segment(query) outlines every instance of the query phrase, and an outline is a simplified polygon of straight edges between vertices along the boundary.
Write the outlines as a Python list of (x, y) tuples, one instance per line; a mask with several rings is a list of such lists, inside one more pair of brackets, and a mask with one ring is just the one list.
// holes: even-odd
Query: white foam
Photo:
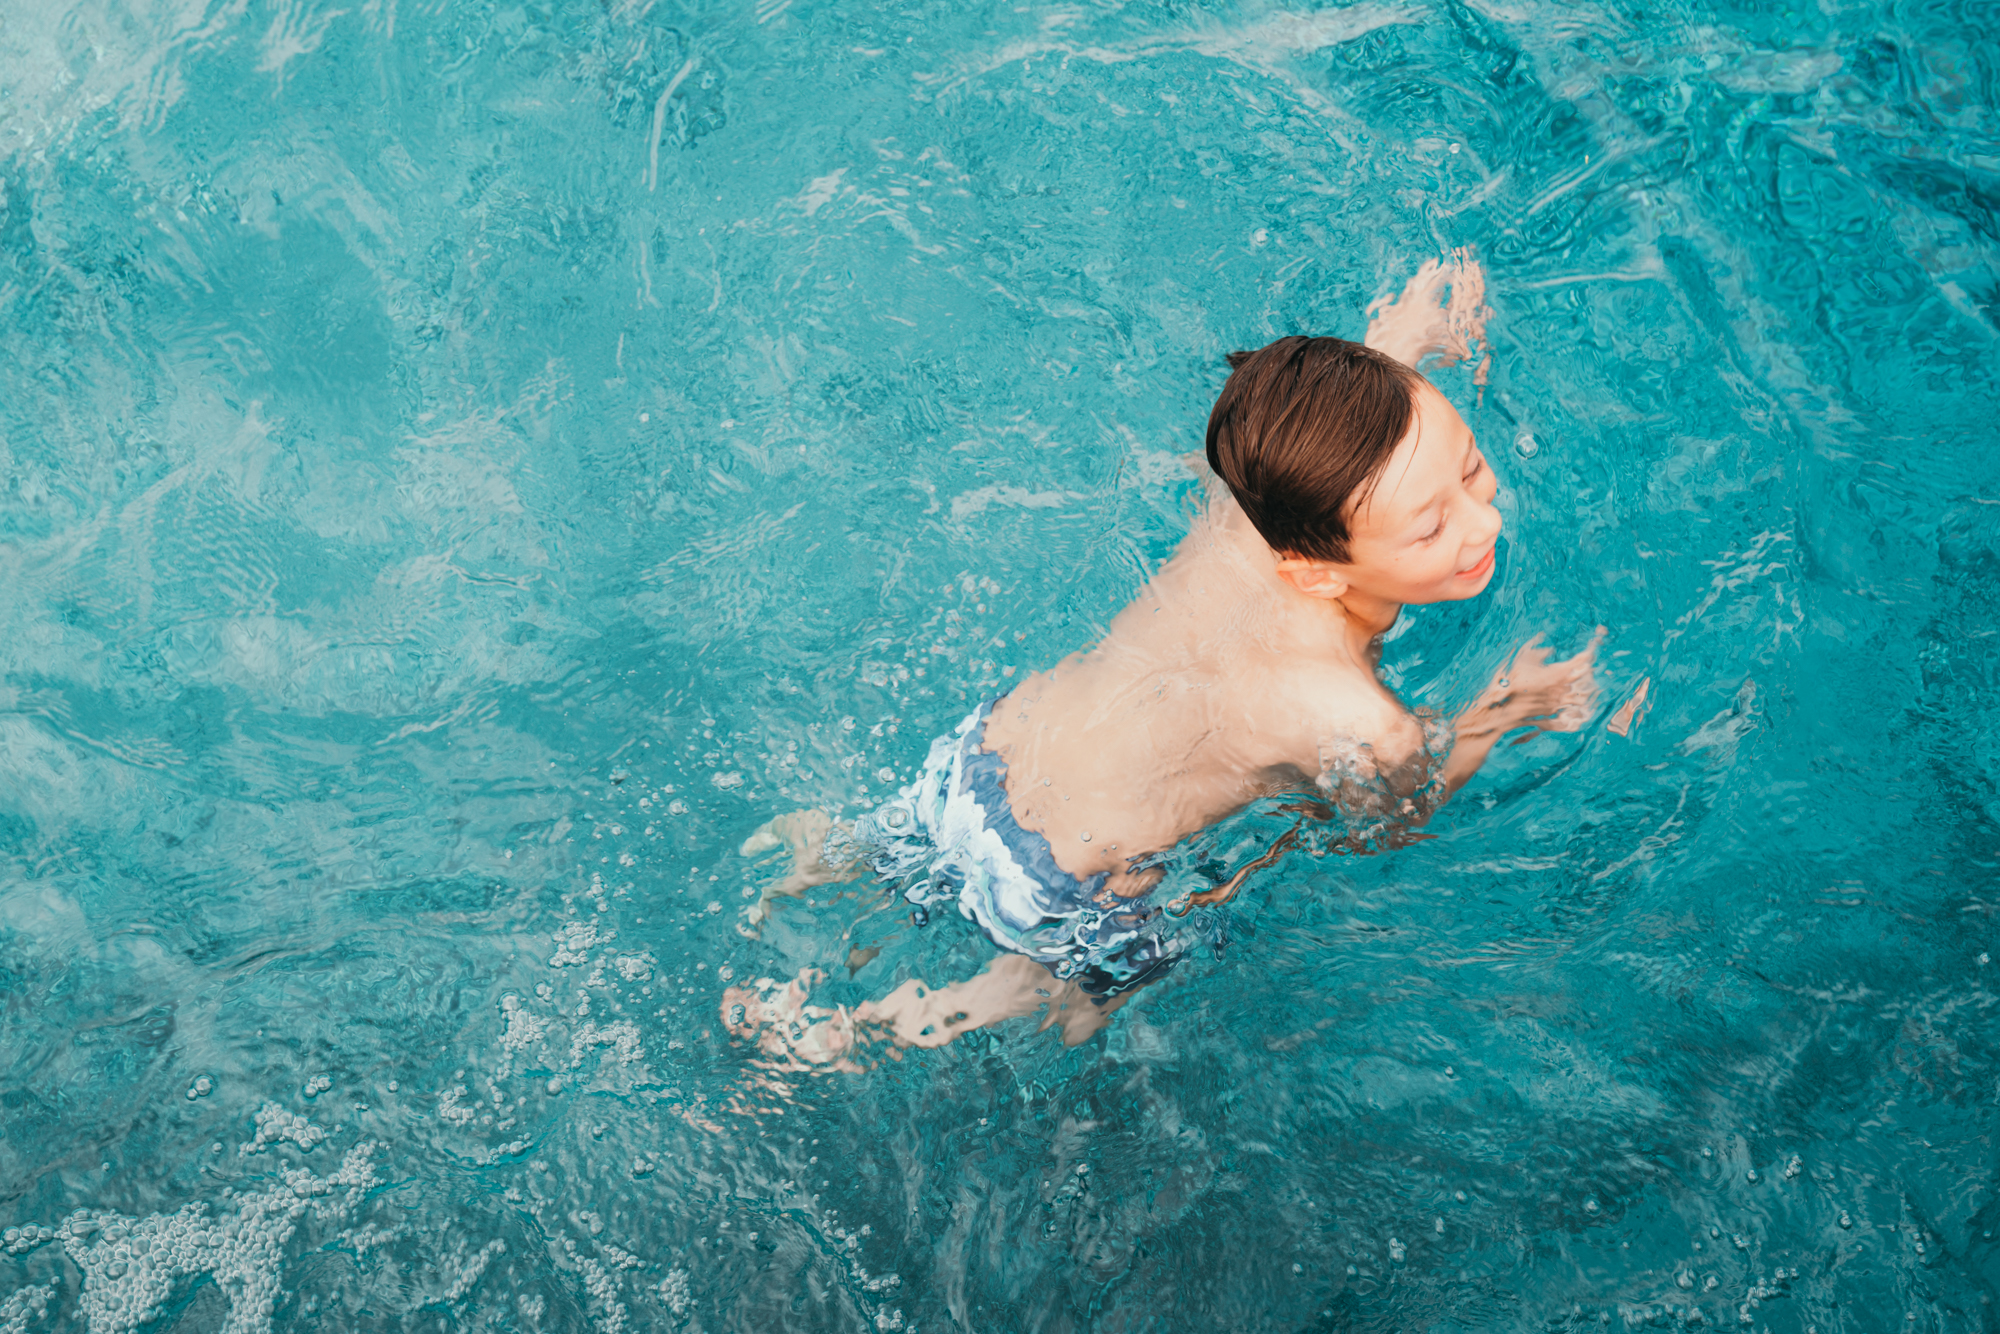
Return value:
[(528, 1010), (518, 997), (510, 993), (502, 996), (500, 1003), (506, 1023), (499, 1037), (502, 1053), (497, 1074), (503, 1077), (511, 1073), (515, 1056), (524, 1050), (539, 1047), (545, 1042), (549, 1020)]
[(661, 1299), (675, 1316), (684, 1315), (693, 1303), (689, 1289), (688, 1274), (686, 1270), (677, 1268), (668, 1273), (657, 1287)]
[(618, 1285), (613, 1273), (590, 1257), (581, 1253), (575, 1243), (567, 1237), (562, 1237), (562, 1244), (569, 1257), (583, 1275), (585, 1286), (591, 1300), (596, 1303), (603, 1316), (599, 1325), (601, 1334), (622, 1334), (627, 1315), (627, 1308), (617, 1297)]
[(446, 1302), (456, 1302), (467, 1292), (483, 1273), (493, 1258), (505, 1252), (507, 1244), (499, 1239), (493, 1239), (467, 1260), (460, 1256), (455, 1266), (457, 1270), (443, 1296)]
[(59, 1280), (52, 1280), (47, 1286), (33, 1285), (18, 1290), (0, 1302), (0, 1334), (25, 1334), (31, 1319), (39, 1323), (45, 1315), (49, 1303), (59, 1288)]
[(325, 1130), (312, 1124), (306, 1117), (288, 1111), (276, 1103), (267, 1101), (255, 1114), (256, 1134), (252, 1140), (239, 1146), (239, 1156), (261, 1153), (271, 1144), (282, 1141), (294, 1142), (300, 1149), (309, 1151), (328, 1136)]
[[(133, 1218), (112, 1213), (79, 1212), (54, 1232), (72, 1263), (84, 1274), (79, 1310), (92, 1334), (128, 1334), (153, 1319), (180, 1279), (209, 1273), (229, 1300), (230, 1310), (219, 1334), (269, 1334), (283, 1247), (308, 1209), (321, 1219), (343, 1217), (377, 1181), (372, 1162), (373, 1142), (352, 1148), (337, 1171), (322, 1179), (303, 1169), (290, 1169), (272, 1189), (236, 1196), (230, 1215), (210, 1218), (208, 1202), (191, 1203), (172, 1214)], [(38, 1313), (48, 1300), (18, 1293), (0, 1305), (0, 1334), (22, 1334), (30, 1306)]]
[(593, 1022), (584, 1024), (572, 1038), (570, 1064), (571, 1069), (579, 1068), (591, 1048), (601, 1046), (612, 1047), (620, 1066), (629, 1066), (643, 1057), (643, 1046), (637, 1026), (630, 1021), (622, 1020), (601, 1027)]
[(600, 936), (594, 923), (582, 921), (572, 921), (564, 924), (553, 933), (553, 942), (556, 948), (549, 961), (551, 968), (580, 965), (588, 961), (588, 952), (593, 946), (611, 939), (610, 933)]

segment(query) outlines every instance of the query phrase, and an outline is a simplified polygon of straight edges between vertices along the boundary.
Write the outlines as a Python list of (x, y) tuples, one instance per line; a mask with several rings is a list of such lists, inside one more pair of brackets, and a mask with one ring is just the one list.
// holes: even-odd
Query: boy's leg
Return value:
[(722, 997), (722, 1023), (735, 1038), (754, 1042), (767, 1056), (853, 1071), (856, 1046), (868, 1030), (884, 1030), (898, 1046), (940, 1047), (967, 1032), (1006, 1019), (1044, 1014), (1039, 1029), (1058, 1028), (1065, 1046), (1078, 1045), (1100, 1030), (1133, 993), (1105, 999), (1093, 996), (1072, 981), (1057, 980), (1045, 967), (1021, 955), (1001, 954), (978, 976), (937, 989), (910, 980), (878, 1001), (831, 1009), (807, 1004), (810, 991), (825, 975), (808, 967), (781, 990), (743, 986), (727, 988)]
[(938, 1047), (971, 1030), (1011, 1018), (1029, 1016), (1047, 1010), (1039, 1028), (1059, 1027), (1065, 1045), (1076, 1046), (1098, 1031), (1129, 995), (1104, 1000), (1092, 997), (1074, 982), (1057, 979), (1044, 967), (1025, 956), (1008, 953), (998, 956), (975, 978), (933, 989), (913, 979), (880, 1000), (855, 1007), (854, 1022), (882, 1024), (890, 1029), (899, 1045)]

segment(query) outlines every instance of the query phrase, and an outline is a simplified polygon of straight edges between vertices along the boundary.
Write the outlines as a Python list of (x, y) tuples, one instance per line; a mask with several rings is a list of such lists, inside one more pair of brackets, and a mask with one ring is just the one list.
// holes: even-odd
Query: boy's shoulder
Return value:
[(1373, 670), (1348, 660), (1292, 660), (1265, 665), (1263, 671), (1246, 662), (1236, 684), (1252, 708), (1276, 731), (1288, 735), (1291, 744), (1305, 754), (1317, 754), (1331, 743), (1363, 742), (1384, 756), (1416, 752), (1424, 742), (1421, 724), (1374, 676)]

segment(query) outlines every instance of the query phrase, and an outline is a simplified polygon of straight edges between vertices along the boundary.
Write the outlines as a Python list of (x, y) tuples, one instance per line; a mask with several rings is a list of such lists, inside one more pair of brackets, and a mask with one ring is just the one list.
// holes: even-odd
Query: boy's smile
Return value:
[(1485, 582), (1492, 572), (1494, 564), (1496, 547), (1489, 547), (1485, 555), (1472, 567), (1458, 573), (1457, 578), (1477, 582), (1480, 588), (1484, 587)]

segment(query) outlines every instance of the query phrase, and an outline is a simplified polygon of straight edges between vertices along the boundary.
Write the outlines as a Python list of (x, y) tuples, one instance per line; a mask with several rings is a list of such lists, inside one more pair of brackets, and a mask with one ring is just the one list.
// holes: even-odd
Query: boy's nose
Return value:
[(1488, 503), (1479, 507), (1477, 531), (1481, 534), (1480, 541), (1482, 545), (1489, 543), (1496, 539), (1503, 527), (1503, 517), (1495, 505)]

